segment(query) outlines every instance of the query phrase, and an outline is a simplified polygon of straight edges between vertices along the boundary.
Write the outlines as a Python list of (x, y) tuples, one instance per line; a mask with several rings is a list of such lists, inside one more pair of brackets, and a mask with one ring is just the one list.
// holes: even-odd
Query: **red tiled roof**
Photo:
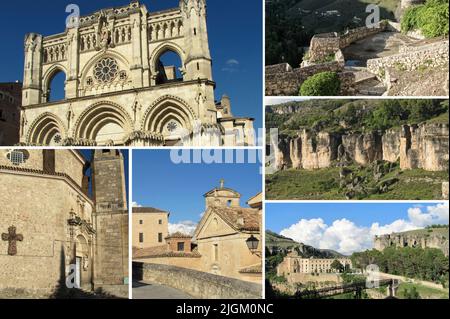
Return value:
[(238, 230), (256, 231), (260, 231), (260, 215), (258, 209), (235, 207), (213, 206), (208, 209), (210, 210), (218, 215), (227, 222), (233, 227)]
[(141, 249), (133, 250), (133, 259), (155, 258), (166, 257), (172, 257), (193, 258), (197, 258), (201, 257), (200, 253), (196, 250), (191, 252), (181, 252), (173, 251), (169, 250), (168, 245), (162, 245), (164, 246), (159, 246)]

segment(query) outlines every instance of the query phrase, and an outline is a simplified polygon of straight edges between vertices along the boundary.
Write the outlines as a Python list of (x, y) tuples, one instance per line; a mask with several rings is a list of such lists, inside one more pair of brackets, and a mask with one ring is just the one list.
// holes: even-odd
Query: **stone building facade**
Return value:
[(17, 82), (15, 83), (0, 83), (0, 146), (10, 146), (17, 145), (19, 141), (20, 113), (21, 115), (22, 84)]
[[(25, 62), (23, 92), (23, 108), (20, 135), (21, 143), (28, 145), (117, 146), (170, 146), (175, 144), (187, 146), (254, 145), (253, 119), (233, 117), (230, 100), (226, 95), (219, 102), (215, 102), (214, 92), (216, 84), (213, 80), (206, 19), (206, 0), (180, 0), (179, 7), (159, 12), (149, 12), (145, 6), (134, 0), (129, 5), (104, 10), (72, 20), (63, 33), (47, 36), (31, 33), (25, 37)], [(66, 76), (64, 101), (51, 102), (50, 84), (55, 75), (62, 71)], [(177, 54), (181, 61), (180, 75), (177, 79), (174, 66), (164, 66), (160, 59), (167, 51)]]
[[(0, 151), (0, 199), (2, 203), (0, 210), (0, 263), (2, 267), (0, 274), (0, 297), (40, 298), (64, 296), (68, 293), (67, 281), (77, 288), (88, 293), (100, 287), (116, 295), (127, 296), (127, 286), (120, 285), (118, 291), (116, 276), (109, 276), (105, 260), (118, 261), (122, 256), (117, 254), (116, 241), (108, 241), (104, 234), (122, 234), (127, 238), (128, 226), (120, 227), (113, 223), (105, 223), (102, 213), (89, 193), (89, 179), (86, 172), (90, 164), (77, 150), (37, 150), (5, 149)], [(114, 266), (123, 284), (123, 278), (128, 276), (128, 262), (123, 269), (114, 262)]]
[(260, 231), (262, 227), (262, 196), (259, 194), (251, 198), (247, 204), (252, 208), (245, 208), (240, 205), (241, 194), (232, 189), (225, 187), (223, 179), (219, 186), (204, 194), (206, 209), (193, 235), (177, 233), (165, 237), (165, 244), (144, 249), (134, 249), (133, 260), (145, 263), (175, 266), (258, 284), (261, 284), (262, 276), (262, 255), (261, 251), (262, 239)]
[(168, 227), (170, 213), (155, 208), (147, 207), (133, 207), (132, 220), (132, 247), (134, 248), (141, 249), (163, 245), (164, 243), (164, 239), (169, 236)]
[(304, 258), (293, 252), (287, 255), (283, 260), (283, 262), (278, 265), (277, 270), (277, 276), (288, 276), (291, 274), (310, 274), (314, 273), (323, 274), (329, 273), (338, 272), (337, 270), (332, 268), (332, 265), (335, 260), (339, 261), (344, 267), (351, 269), (353, 264), (349, 258), (326, 259), (314, 258)]

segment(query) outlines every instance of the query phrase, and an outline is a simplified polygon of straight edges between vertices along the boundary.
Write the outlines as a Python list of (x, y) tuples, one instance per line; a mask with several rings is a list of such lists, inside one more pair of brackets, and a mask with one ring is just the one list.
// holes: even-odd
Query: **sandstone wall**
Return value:
[(261, 298), (262, 292), (262, 285), (229, 278), (206, 273), (188, 269), (173, 266), (152, 264), (147, 263), (133, 262), (133, 280), (152, 282), (182, 290), (195, 298), (204, 299), (257, 299)]
[[(10, 226), (15, 226), (18, 234), (23, 235), (23, 240), (17, 243), (17, 256), (8, 256), (8, 242), (0, 239), (0, 298), (46, 298), (65, 286), (65, 282), (67, 267), (73, 260), (73, 251), (71, 247), (70, 230), (67, 221), (70, 217), (71, 208), (76, 212), (78, 204), (77, 200), (81, 193), (65, 182), (63, 178), (57, 178), (43, 175), (39, 176), (26, 176), (0, 170), (0, 230), (0, 234), (7, 233)], [(82, 285), (92, 269), (90, 265), (81, 275)], [(93, 211), (92, 203), (87, 203), (86, 211)], [(40, 153), (36, 151), (32, 153)]]
[(376, 59), (371, 59), (367, 61), (367, 70), (372, 73), (383, 79), (388, 68), (394, 68), (403, 71), (413, 71), (425, 68), (435, 68), (448, 63), (449, 55), (449, 40), (428, 45), (417, 47), (406, 46), (400, 49), (398, 54)]
[(353, 162), (363, 166), (368, 165), (376, 161), (381, 160), (392, 162), (400, 161), (400, 168), (405, 169), (412, 169), (421, 168), (428, 171), (443, 171), (448, 169), (449, 151), (449, 124), (425, 124), (423, 125), (406, 125), (399, 129), (394, 129), (383, 132), (375, 132), (363, 134), (354, 134), (342, 135), (323, 132), (315, 133), (304, 130), (296, 137), (284, 137), (277, 143), (271, 143), (275, 153), (275, 165), (277, 169), (295, 168), (312, 170), (332, 166), (334, 161)]

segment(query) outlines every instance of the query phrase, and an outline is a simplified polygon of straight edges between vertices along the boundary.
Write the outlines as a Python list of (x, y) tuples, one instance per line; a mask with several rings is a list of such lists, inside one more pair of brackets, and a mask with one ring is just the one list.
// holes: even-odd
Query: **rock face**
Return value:
[(403, 126), (401, 131), (400, 146), (400, 167), (403, 169), (410, 169), (421, 168), (430, 171), (442, 171), (448, 169), (449, 151), (448, 149), (449, 145), (449, 129), (448, 124), (438, 124), (434, 125), (425, 125), (419, 126), (415, 125), (411, 126)]
[(310, 170), (330, 167), (335, 163), (349, 164), (351, 162), (365, 166), (381, 160), (393, 163), (399, 161), (401, 169), (414, 169), (421, 168), (428, 171), (443, 171), (448, 169), (449, 151), (449, 124), (424, 124), (422, 125), (405, 125), (398, 129), (394, 129), (383, 132), (378, 131), (365, 134), (354, 134), (342, 135), (325, 132), (316, 133), (309, 130), (304, 130), (296, 137), (282, 137), (277, 143), (271, 143), (274, 147), (275, 163), (277, 169), (293, 168)]
[(354, 162), (360, 165), (365, 166), (375, 161), (382, 159), (382, 150), (381, 135), (377, 132), (373, 132), (368, 134), (357, 134), (347, 135), (342, 137), (342, 143), (346, 151)]
[(396, 129), (398, 130), (390, 130), (386, 131), (384, 135), (382, 137), (382, 146), (383, 160), (390, 162), (395, 162), (399, 159), (400, 155), (400, 137), (401, 135), (400, 130)]
[(378, 236), (375, 236), (374, 243), (374, 248), (381, 251), (391, 246), (400, 247), (406, 247), (435, 248), (440, 249), (447, 257), (449, 254), (448, 228), (438, 228), (429, 230), (425, 229), (401, 233), (395, 233)]

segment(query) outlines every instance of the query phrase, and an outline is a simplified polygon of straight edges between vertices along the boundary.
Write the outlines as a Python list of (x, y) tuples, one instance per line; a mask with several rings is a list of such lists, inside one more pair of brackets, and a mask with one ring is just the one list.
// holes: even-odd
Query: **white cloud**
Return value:
[(231, 59), (227, 60), (226, 64), (229, 66), (235, 66), (240, 64), (238, 60), (234, 59)]
[(142, 205), (141, 205), (136, 202), (132, 202), (132, 207), (142, 207)]
[(424, 227), (428, 225), (437, 224), (449, 224), (449, 208), (448, 203), (443, 203), (435, 206), (430, 206), (426, 207), (426, 212), (423, 212), (423, 208), (419, 207), (409, 208), (408, 213), (409, 218), (416, 226)]
[(308, 220), (303, 219), (280, 232), (281, 235), (294, 239), (296, 241), (321, 249), (331, 249), (347, 255), (357, 251), (361, 251), (373, 248), (373, 239), (375, 235), (389, 234), (395, 232), (402, 232), (422, 228), (434, 224), (448, 224), (449, 220), (449, 208), (448, 203), (444, 203), (433, 206), (421, 207), (415, 207), (408, 209), (408, 219), (399, 219), (389, 224), (381, 225), (378, 223), (374, 223), (369, 227), (360, 226), (347, 219), (335, 220), (331, 225), (327, 225), (321, 218)]
[(234, 59), (230, 59), (226, 61), (225, 65), (222, 69), (222, 71), (232, 73), (238, 72), (239, 70), (240, 63), (238, 60)]
[(189, 235), (193, 235), (194, 232), (197, 226), (196, 222), (190, 221), (181, 221), (178, 223), (174, 223), (176, 224), (169, 223), (169, 234), (172, 234), (178, 232)]

